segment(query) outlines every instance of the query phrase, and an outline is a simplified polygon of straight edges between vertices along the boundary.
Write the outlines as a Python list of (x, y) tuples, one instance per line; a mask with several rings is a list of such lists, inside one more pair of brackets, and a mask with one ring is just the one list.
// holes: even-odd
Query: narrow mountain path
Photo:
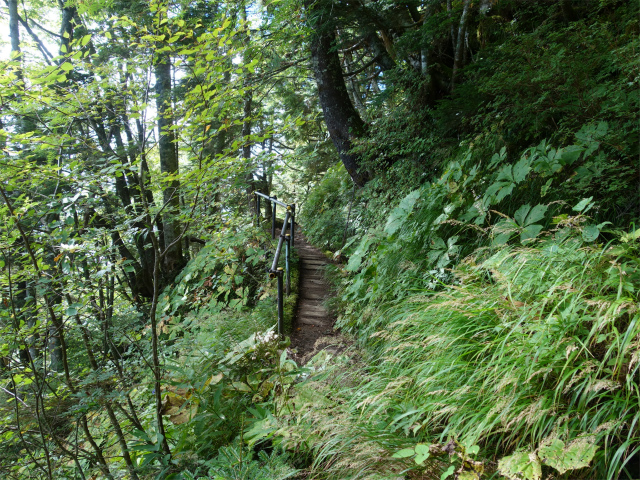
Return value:
[(296, 361), (303, 364), (316, 350), (318, 340), (322, 337), (333, 335), (333, 329), (334, 319), (322, 304), (330, 295), (329, 286), (325, 280), (323, 270), (330, 262), (320, 250), (310, 245), (298, 229), (295, 238), (295, 246), (300, 260), (299, 265), (300, 271), (299, 298), (291, 338), (291, 347), (296, 350)]

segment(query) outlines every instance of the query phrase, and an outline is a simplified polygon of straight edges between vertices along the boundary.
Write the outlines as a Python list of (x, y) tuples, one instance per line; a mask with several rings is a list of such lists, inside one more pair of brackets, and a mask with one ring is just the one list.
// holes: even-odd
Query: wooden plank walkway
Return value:
[(300, 261), (300, 272), (299, 299), (291, 339), (291, 347), (296, 351), (295, 360), (302, 363), (314, 351), (317, 340), (321, 337), (333, 334), (333, 328), (334, 320), (322, 304), (330, 295), (329, 286), (324, 279), (323, 270), (330, 262), (321, 251), (311, 246), (297, 228), (295, 240), (295, 245)]

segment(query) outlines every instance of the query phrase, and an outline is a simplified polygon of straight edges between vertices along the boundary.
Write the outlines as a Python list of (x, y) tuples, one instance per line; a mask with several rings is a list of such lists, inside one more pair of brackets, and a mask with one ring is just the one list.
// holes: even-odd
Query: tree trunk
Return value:
[(251, 89), (248, 89), (245, 94), (244, 99), (242, 134), (243, 139), (242, 156), (244, 160), (245, 166), (248, 170), (246, 179), (247, 181), (247, 201), (249, 212), (255, 212), (257, 199), (253, 193), (256, 191), (256, 183), (254, 177), (254, 172), (251, 163), (251, 145), (250, 140), (252, 125), (252, 113), (253, 93)]
[(377, 32), (372, 30), (366, 34), (366, 41), (372, 54), (376, 60), (376, 62), (382, 71), (390, 71), (396, 67), (396, 63), (395, 61), (387, 49), (384, 42), (380, 38)]
[(9, 18), (9, 31), (11, 43), (11, 50), (13, 54), (18, 55), (20, 54), (20, 46), (19, 25), (18, 4), (17, 0), (8, 0)]
[(77, 14), (77, 11), (75, 7), (65, 7), (65, 2), (62, 0), (58, 0), (58, 4), (62, 15), (60, 33), (60, 43), (59, 54), (64, 55), (71, 52), (71, 41), (73, 40), (74, 26), (73, 21)]
[(328, 28), (319, 21), (320, 15), (314, 15), (316, 8), (313, 0), (306, 0), (305, 4), (311, 15), (316, 17), (311, 42), (311, 52), (312, 66), (317, 85), (320, 104), (322, 108), (325, 122), (330, 136), (347, 171), (356, 185), (363, 187), (369, 178), (367, 172), (363, 171), (360, 157), (356, 154), (350, 152), (353, 147), (353, 140), (363, 135), (367, 129), (350, 99), (344, 79), (339, 57), (335, 45), (336, 36), (334, 28)]
[(155, 61), (154, 69), (156, 78), (156, 105), (158, 113), (158, 126), (159, 150), (161, 173), (175, 177), (166, 183), (163, 192), (163, 197), (165, 208), (163, 217), (165, 254), (163, 267), (165, 279), (171, 282), (184, 266), (181, 241), (179, 241), (180, 233), (180, 222), (174, 218), (179, 211), (180, 204), (179, 195), (179, 181), (176, 177), (179, 171), (178, 157), (176, 153), (176, 138), (175, 133), (172, 129), (173, 125), (173, 115), (171, 105), (171, 66), (169, 57), (165, 54), (155, 54), (160, 56)]
[(465, 41), (466, 26), (470, 2), (470, 0), (464, 0), (463, 9), (460, 19), (457, 38), (451, 82), (451, 91), (453, 92), (455, 84), (457, 73), (463, 62), (463, 52), (465, 45), (464, 39)]
[(347, 86), (347, 90), (352, 100), (353, 105), (355, 106), (361, 117), (366, 119), (366, 108), (362, 100), (360, 88), (355, 79), (356, 75), (350, 75), (349, 65), (353, 63), (353, 58), (351, 52), (344, 52), (344, 58), (345, 72), (348, 76), (349, 82)]

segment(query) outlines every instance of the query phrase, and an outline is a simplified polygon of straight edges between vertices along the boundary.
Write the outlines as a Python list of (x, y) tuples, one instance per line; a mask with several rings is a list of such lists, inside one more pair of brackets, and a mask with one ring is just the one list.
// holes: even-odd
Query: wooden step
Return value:
[(319, 319), (327, 319), (328, 322), (328, 316), (326, 311), (324, 310), (319, 310), (303, 309), (305, 310), (300, 310), (299, 313), (298, 317), (301, 318), (305, 318), (307, 317)]
[(307, 315), (317, 317), (319, 316), (324, 317), (328, 317), (328, 312), (321, 306), (316, 305), (312, 306), (302, 307), (298, 309), (298, 314), (302, 316), (306, 316)]
[(331, 325), (331, 322), (327, 321), (323, 321), (316, 318), (306, 317), (301, 317), (303, 318), (299, 318), (298, 323), (300, 324), (313, 325), (319, 327), (327, 327)]
[(332, 263), (330, 259), (317, 249), (308, 244), (298, 229), (295, 241), (295, 246), (299, 261), (300, 276), (299, 301), (296, 316), (296, 322), (307, 342), (316, 338), (332, 327), (333, 320), (322, 303), (330, 294), (329, 286), (325, 279), (325, 268)]
[(317, 294), (318, 295), (306, 294), (304, 292), (298, 297), (302, 300), (308, 300), (317, 301), (319, 302), (324, 300), (325, 299), (325, 295)]
[(312, 284), (303, 282), (302, 286), (300, 290), (301, 294), (316, 295), (325, 296), (327, 292), (327, 288), (319, 284)]

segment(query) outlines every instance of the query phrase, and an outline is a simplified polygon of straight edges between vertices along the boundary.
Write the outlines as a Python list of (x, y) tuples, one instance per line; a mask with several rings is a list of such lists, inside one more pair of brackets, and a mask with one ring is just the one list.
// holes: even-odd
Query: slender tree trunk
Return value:
[(157, 319), (156, 317), (160, 291), (160, 265), (159, 244), (155, 234), (151, 231), (150, 236), (156, 251), (156, 255), (154, 265), (154, 288), (152, 301), (150, 311), (152, 350), (152, 366), (154, 378), (155, 411), (158, 435), (162, 450), (165, 455), (171, 455), (171, 451), (166, 436), (162, 414), (162, 408), (163, 410), (161, 389), (162, 385), (162, 368), (160, 363), (157, 326)]
[(456, 44), (455, 29), (452, 8), (452, 0), (446, 0), (446, 6), (448, 14), (450, 26), (450, 38), (452, 49), (453, 54), (455, 55), (456, 48)]
[[(420, 50), (420, 72), (422, 76), (427, 76), (429, 67), (428, 62), (428, 49), (423, 40), (423, 44)], [(407, 6), (412, 20), (418, 29), (420, 29), (424, 23), (422, 18), (415, 4), (408, 3)], [(428, 5), (424, 14), (427, 19), (430, 15), (431, 6)]]
[(37, 320), (36, 309), (37, 308), (35, 298), (36, 292), (34, 286), (28, 281), (26, 280), (21, 283), (24, 289), (24, 306), (22, 315), (26, 322), (27, 328), (30, 330), (34, 329), (33, 333), (28, 336), (26, 340), (30, 359), (34, 362), (40, 357), (39, 338), (39, 333), (34, 328), (36, 325)]
[[(14, 314), (15, 318), (15, 327), (16, 333), (19, 333), (22, 328), (21, 323), (29, 327), (33, 325), (34, 323), (30, 310), (31, 310), (31, 304), (29, 296), (28, 282), (26, 280), (22, 280), (17, 285), (17, 292), (11, 292), (11, 297), (16, 299), (15, 303), (16, 311)], [(29, 346), (32, 343), (30, 338), (25, 338), (20, 340), (23, 341), (25, 346), (20, 348), (19, 355), (20, 361), (25, 367), (30, 368), (30, 356), (32, 352)], [(9, 282), (10, 280), (10, 273), (9, 275)], [(10, 282), (9, 286), (12, 287)]]
[[(273, 144), (274, 140), (272, 135), (268, 140), (268, 152), (267, 159), (263, 165), (263, 175), (262, 179), (263, 193), (270, 196), (272, 184), (272, 172), (273, 162), (271, 158), (271, 155), (273, 151)], [(265, 208), (265, 217), (267, 225), (271, 224), (272, 216), (273, 212), (271, 208), (268, 208), (269, 203), (263, 202), (267, 208)]]
[[(134, 480), (138, 480), (136, 469), (131, 458), (125, 436), (123, 432), (112, 405), (107, 399), (100, 402), (106, 411), (119, 443), (123, 458), (129, 472), (130, 477)], [(100, 369), (91, 346), (90, 335), (87, 329), (82, 323), (78, 315), (75, 315), (74, 318), (81, 332), (82, 339), (91, 369), (95, 372), (99, 371)], [(69, 303), (73, 303), (71, 298), (68, 298)]]
[(460, 19), (458, 30), (457, 40), (455, 50), (454, 62), (452, 71), (451, 86), (451, 90), (453, 93), (457, 74), (463, 63), (463, 52), (465, 45), (465, 37), (467, 20), (470, 2), (470, 0), (464, 0), (463, 9)]
[(242, 133), (243, 139), (242, 156), (245, 162), (245, 166), (248, 170), (246, 179), (247, 181), (247, 200), (249, 212), (254, 212), (255, 210), (257, 201), (253, 193), (256, 189), (256, 183), (254, 177), (254, 171), (251, 162), (251, 146), (250, 139), (252, 127), (252, 115), (253, 93), (251, 89), (247, 89), (245, 94), (243, 110), (243, 116)]
[[(63, 370), (65, 353), (63, 350), (64, 339), (63, 323), (61, 319), (60, 307), (62, 303), (61, 289), (61, 285), (58, 280), (58, 275), (55, 275), (48, 287), (45, 297), (45, 301), (48, 307), (50, 314), (47, 327), (47, 348), (49, 355), (49, 363), (52, 370), (59, 372)], [(55, 254), (54, 252), (47, 253), (46, 261), (49, 266), (51, 272), (55, 272), (57, 268), (54, 260)], [(54, 214), (54, 217), (60, 217)]]

